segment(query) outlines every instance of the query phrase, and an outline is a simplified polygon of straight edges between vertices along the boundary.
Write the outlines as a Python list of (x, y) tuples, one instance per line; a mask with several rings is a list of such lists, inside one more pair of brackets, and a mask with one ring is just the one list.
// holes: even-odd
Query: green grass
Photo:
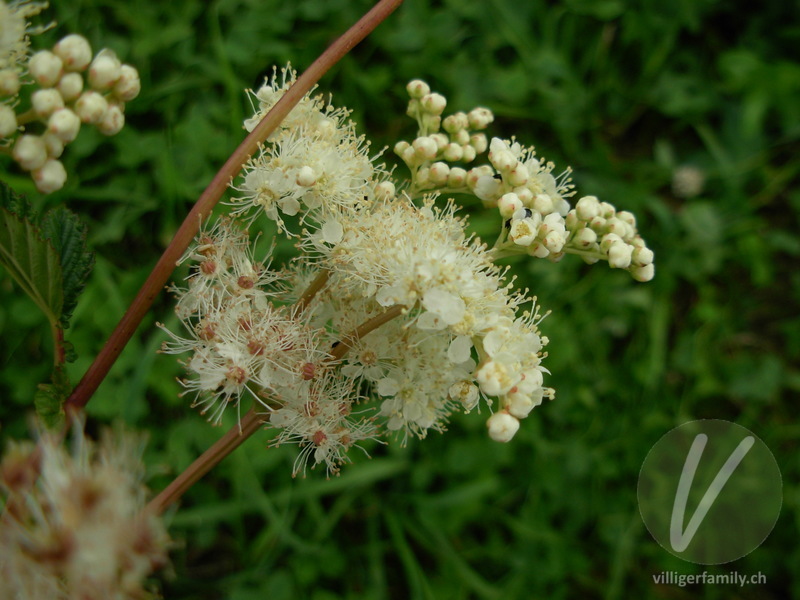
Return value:
[[(257, 435), (192, 490), (172, 519), (174, 576), (162, 582), (166, 599), (290, 599), (711, 598), (780, 598), (800, 596), (798, 533), (800, 499), (796, 400), (800, 391), (800, 218), (800, 93), (799, 28), (790, 2), (654, 1), (411, 0), (320, 82), (380, 147), (414, 134), (411, 121), (404, 116), (404, 83), (419, 76), (448, 97), (452, 110), (487, 105), (497, 114), (493, 132), (532, 144), (560, 166), (573, 165), (578, 189), (638, 214), (640, 231), (656, 253), (656, 279), (644, 285), (599, 264), (591, 268), (569, 257), (559, 264), (514, 260), (521, 287), (529, 287), (552, 313), (541, 326), (551, 340), (547, 362), (558, 399), (535, 410), (511, 445), (497, 445), (485, 436), (484, 415), (455, 417), (448, 433), (401, 446), (375, 446), (331, 482), (315, 471), (306, 480), (291, 480), (292, 449), (267, 449), (268, 439)], [(128, 126), (111, 140), (84, 132), (64, 155), (70, 178), (64, 190), (47, 198), (37, 196), (6, 161), (0, 178), (18, 183), (40, 207), (64, 203), (87, 219), (98, 261), (66, 335), (80, 354), (69, 373), (80, 378), (194, 200), (243, 135), (241, 120), (250, 108), (242, 89), (257, 86), (273, 64), (305, 67), (372, 4), (363, 0), (109, 2), (93, 1), (55, 2), (49, 13), (60, 26), (42, 37), (53, 40), (69, 31), (85, 33), (95, 47), (109, 46), (140, 70), (144, 91), (127, 109)], [(768, 584), (737, 589), (730, 586), (653, 586), (652, 574), (665, 570), (695, 573), (704, 569), (674, 558), (655, 544), (638, 515), (635, 481), (650, 447), (673, 426), (696, 418), (724, 418), (749, 427), (772, 448), (784, 477), (784, 505), (777, 526), (762, 546), (747, 557), (708, 572), (765, 573)], [(179, 399), (175, 358), (154, 354), (164, 336), (152, 323), (171, 319), (170, 298), (162, 296), (88, 407), (94, 424), (120, 418), (150, 433), (151, 487), (159, 489), (220, 435)], [(47, 377), (50, 350), (46, 323), (5, 277), (0, 280), (0, 436), (25, 436), (34, 386)], [(687, 164), (703, 171), (706, 185), (692, 198), (677, 197), (672, 186), (676, 169)], [(471, 223), (479, 234), (488, 235), (494, 224), (476, 209)]]

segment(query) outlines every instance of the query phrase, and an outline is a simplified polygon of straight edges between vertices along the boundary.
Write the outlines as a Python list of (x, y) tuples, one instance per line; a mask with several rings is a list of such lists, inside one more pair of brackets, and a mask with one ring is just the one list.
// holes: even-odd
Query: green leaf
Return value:
[(78, 297), (84, 286), (94, 264), (94, 253), (89, 251), (86, 246), (87, 228), (77, 215), (63, 207), (59, 207), (50, 211), (43, 217), (41, 225), (43, 237), (51, 243), (55, 251), (59, 254), (63, 280), (63, 305), (61, 311), (61, 326), (66, 329), (71, 315), (76, 305)]
[(46, 384), (39, 384), (38, 389), (34, 397), (35, 410), (41, 422), (49, 429), (57, 429), (63, 427), (65, 420), (65, 414), (63, 406), (72, 388), (63, 368), (57, 367), (51, 377), (52, 383)]
[(32, 220), (33, 212), (24, 200), (3, 183), (0, 190), (0, 263), (45, 314), (51, 324), (55, 325), (60, 322), (64, 301), (62, 282), (63, 276), (59, 255), (48, 241), (43, 238), (39, 229)]

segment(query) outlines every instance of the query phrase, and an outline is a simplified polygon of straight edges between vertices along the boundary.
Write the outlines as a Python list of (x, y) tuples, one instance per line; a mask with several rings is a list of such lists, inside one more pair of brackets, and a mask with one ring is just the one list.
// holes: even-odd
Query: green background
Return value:
[[(546, 364), (558, 399), (533, 411), (512, 443), (500, 446), (485, 435), (485, 414), (454, 417), (449, 432), (407, 445), (376, 446), (332, 481), (313, 471), (305, 481), (290, 478), (294, 448), (267, 449), (268, 434), (257, 435), (192, 490), (172, 519), (174, 575), (161, 583), (165, 598), (295, 599), (648, 598), (780, 598), (800, 596), (798, 529), (800, 505), (797, 398), (800, 387), (799, 255), (800, 35), (795, 2), (574, 0), (555, 3), (538, 0), (410, 0), (322, 80), (320, 88), (354, 111), (353, 117), (378, 148), (414, 134), (413, 124), (404, 115), (406, 81), (419, 76), (448, 98), (452, 110), (485, 105), (498, 115), (492, 133), (517, 137), (560, 166), (573, 165), (577, 189), (637, 214), (640, 231), (656, 254), (656, 279), (639, 285), (626, 274), (568, 257), (558, 265), (532, 260), (512, 261), (514, 271), (551, 314), (541, 326), (551, 340)], [(34, 43), (53, 42), (70, 31), (86, 34), (96, 49), (107, 45), (140, 70), (144, 92), (127, 107), (128, 126), (111, 140), (85, 130), (64, 156), (70, 177), (64, 190), (45, 199), (5, 160), (1, 176), (43, 208), (64, 202), (87, 219), (98, 261), (66, 335), (80, 354), (69, 373), (79, 379), (197, 196), (244, 134), (240, 123), (250, 108), (242, 89), (258, 86), (271, 67), (291, 61), (301, 71), (372, 4), (363, 0), (73, 1), (54, 2), (47, 15), (60, 24)], [(647, 534), (636, 504), (638, 470), (651, 446), (673, 426), (697, 418), (729, 419), (753, 430), (774, 453), (783, 474), (785, 504), (775, 529), (760, 548), (737, 562), (706, 570), (711, 573), (766, 574), (762, 585), (656, 586), (652, 576), (666, 570), (699, 574), (704, 568), (673, 558)], [(89, 405), (90, 429), (119, 418), (151, 434), (147, 457), (153, 489), (159, 489), (221, 435), (179, 399), (175, 357), (155, 354), (164, 336), (153, 322), (176, 323), (164, 293)], [(0, 281), (0, 437), (27, 436), (32, 393), (51, 365), (48, 326), (5, 275)], [(675, 193), (673, 177), (685, 165), (701, 170), (706, 185), (688, 198)], [(496, 219), (476, 209), (471, 221), (477, 233), (491, 236)]]

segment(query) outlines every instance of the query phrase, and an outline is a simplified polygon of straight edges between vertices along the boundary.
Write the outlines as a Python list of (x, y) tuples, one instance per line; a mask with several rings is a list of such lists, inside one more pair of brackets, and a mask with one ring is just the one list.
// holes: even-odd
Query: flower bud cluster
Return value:
[(160, 518), (145, 509), (147, 491), (142, 483), (144, 469), (140, 459), (143, 446), (139, 438), (123, 432), (106, 433), (99, 446), (88, 440), (78, 431), (71, 455), (52, 434), (44, 434), (37, 447), (32, 444), (10, 446), (0, 466), (0, 486), (4, 496), (4, 510), (0, 519), (0, 598), (45, 598), (59, 600), (78, 598), (102, 598), (135, 599), (149, 597), (145, 581), (156, 570), (166, 565), (170, 541)]
[(17, 70), (11, 67), (0, 71), (0, 98), (6, 99), (0, 106), (0, 138), (20, 167), (29, 172), (38, 189), (44, 193), (51, 193), (62, 188), (68, 175), (59, 159), (67, 145), (75, 139), (82, 125), (91, 125), (107, 136), (116, 135), (124, 125), (125, 103), (135, 98), (140, 92), (139, 74), (134, 67), (121, 63), (112, 50), (104, 49), (94, 56), (89, 42), (81, 35), (71, 34), (62, 39), (50, 50), (42, 50), (26, 57), (27, 77), (36, 88), (30, 95), (30, 109), (22, 113), (15, 102), (22, 80)]
[(570, 233), (567, 251), (577, 254), (590, 264), (605, 259), (612, 268), (628, 270), (635, 280), (643, 282), (650, 281), (654, 275), (654, 254), (637, 231), (635, 215), (627, 211), (618, 211), (609, 203), (599, 201), (595, 196), (586, 196), (579, 199), (574, 209), (570, 210), (566, 218), (566, 226)]
[(410, 97), (407, 114), (416, 120), (419, 128), (418, 135), (412, 142), (400, 141), (394, 147), (394, 151), (410, 169), (412, 176), (412, 189), (414, 193), (429, 190), (459, 190), (465, 187), (471, 171), (458, 165), (472, 163), (478, 155), (486, 151), (488, 146), (487, 136), (482, 132), (495, 120), (492, 112), (486, 108), (479, 107), (467, 112), (459, 112), (443, 117), (447, 99), (440, 94), (431, 92), (428, 84), (420, 80), (413, 80), (405, 87)]

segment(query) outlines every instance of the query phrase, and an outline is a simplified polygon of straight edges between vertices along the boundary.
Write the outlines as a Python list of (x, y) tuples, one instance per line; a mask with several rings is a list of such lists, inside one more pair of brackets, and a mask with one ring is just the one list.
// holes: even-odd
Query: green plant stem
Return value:
[(257, 415), (253, 406), (245, 415), (238, 424), (233, 427), (220, 439), (199, 457), (148, 504), (147, 508), (157, 514), (161, 514), (168, 506), (176, 501), (195, 483), (260, 428), (266, 420), (265, 415)]
[(133, 334), (157, 295), (164, 286), (175, 267), (176, 263), (193, 239), (203, 219), (207, 218), (233, 178), (237, 175), (248, 158), (256, 152), (259, 144), (269, 136), (290, 111), (327, 71), (394, 11), (403, 0), (381, 0), (342, 36), (331, 45), (298, 79), (234, 152), (209, 184), (185, 219), (105, 345), (73, 391), (64, 406), (68, 412), (82, 409), (88, 402)]

